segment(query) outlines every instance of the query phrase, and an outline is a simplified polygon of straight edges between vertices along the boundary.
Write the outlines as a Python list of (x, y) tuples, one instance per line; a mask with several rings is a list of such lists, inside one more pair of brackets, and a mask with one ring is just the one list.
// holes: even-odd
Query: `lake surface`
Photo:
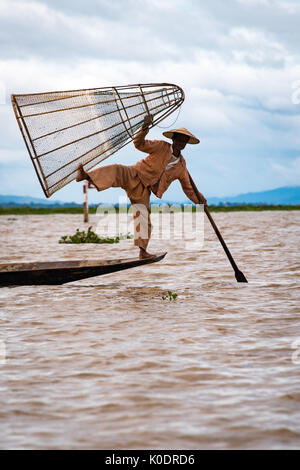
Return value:
[[(299, 253), (300, 211), (266, 212), (213, 213), (212, 214), (239, 267), (248, 279), (248, 284), (237, 283), (225, 254), (209, 223), (205, 220), (204, 243), (189, 248), (178, 239), (152, 240), (149, 246), (149, 252), (169, 252), (162, 262), (125, 271), (58, 286), (3, 287), (0, 291), (0, 447), (20, 449), (277, 449), (294, 449), (300, 447), (300, 342), (299, 289), (300, 267)], [(0, 263), (41, 260), (133, 258), (137, 252), (132, 240), (124, 240), (114, 245), (69, 245), (57, 244), (60, 237), (97, 223), (95, 215), (88, 224), (83, 224), (82, 215), (0, 216)], [(178, 295), (176, 300), (163, 299), (169, 289)]]

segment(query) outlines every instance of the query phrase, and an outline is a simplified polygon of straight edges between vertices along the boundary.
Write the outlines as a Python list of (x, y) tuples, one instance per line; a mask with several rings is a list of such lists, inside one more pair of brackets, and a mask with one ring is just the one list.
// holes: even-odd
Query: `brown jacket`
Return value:
[(154, 194), (159, 198), (161, 198), (163, 194), (174, 180), (178, 179), (186, 196), (193, 202), (198, 204), (199, 202), (190, 183), (185, 161), (181, 154), (179, 161), (172, 167), (165, 172), (165, 168), (171, 157), (171, 144), (162, 140), (145, 140), (145, 137), (148, 132), (141, 129), (136, 135), (133, 141), (136, 148), (139, 150), (149, 154), (146, 158), (139, 161), (133, 166), (137, 171), (142, 182), (145, 186), (149, 186)]

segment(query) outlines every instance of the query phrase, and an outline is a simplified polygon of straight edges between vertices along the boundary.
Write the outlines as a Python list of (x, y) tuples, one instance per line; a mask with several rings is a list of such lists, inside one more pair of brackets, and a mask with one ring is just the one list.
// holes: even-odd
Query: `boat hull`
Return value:
[(141, 260), (139, 258), (110, 260), (79, 260), (69, 261), (47, 262), (24, 263), (4, 264), (0, 265), (0, 286), (48, 285), (61, 285), (66, 283), (116, 272), (140, 266), (157, 262), (163, 259), (166, 253), (157, 256)]

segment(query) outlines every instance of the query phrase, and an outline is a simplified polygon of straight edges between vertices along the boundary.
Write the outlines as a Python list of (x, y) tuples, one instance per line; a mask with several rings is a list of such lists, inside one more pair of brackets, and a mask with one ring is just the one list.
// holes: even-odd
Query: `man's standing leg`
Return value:
[(151, 219), (150, 216), (151, 212), (150, 207), (150, 191), (144, 187), (143, 194), (139, 198), (133, 197), (129, 195), (131, 201), (132, 207), (133, 218), (134, 226), (134, 245), (140, 248), (140, 258), (144, 259), (145, 258), (153, 257), (154, 255), (147, 252), (147, 247), (150, 240), (152, 229)]

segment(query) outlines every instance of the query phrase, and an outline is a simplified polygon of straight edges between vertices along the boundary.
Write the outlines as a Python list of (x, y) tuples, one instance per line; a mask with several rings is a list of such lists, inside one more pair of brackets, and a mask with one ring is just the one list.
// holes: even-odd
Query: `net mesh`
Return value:
[(48, 197), (61, 188), (75, 179), (78, 165), (83, 163), (85, 170), (89, 170), (127, 144), (133, 139), (134, 135), (141, 126), (146, 115), (151, 114), (153, 118), (152, 125), (156, 124), (173, 112), (182, 104), (184, 97), (182, 89), (175, 85), (167, 84), (147, 84), (85, 90), (19, 95), (12, 95), (12, 102), (15, 113), (30, 156), (45, 194)]

